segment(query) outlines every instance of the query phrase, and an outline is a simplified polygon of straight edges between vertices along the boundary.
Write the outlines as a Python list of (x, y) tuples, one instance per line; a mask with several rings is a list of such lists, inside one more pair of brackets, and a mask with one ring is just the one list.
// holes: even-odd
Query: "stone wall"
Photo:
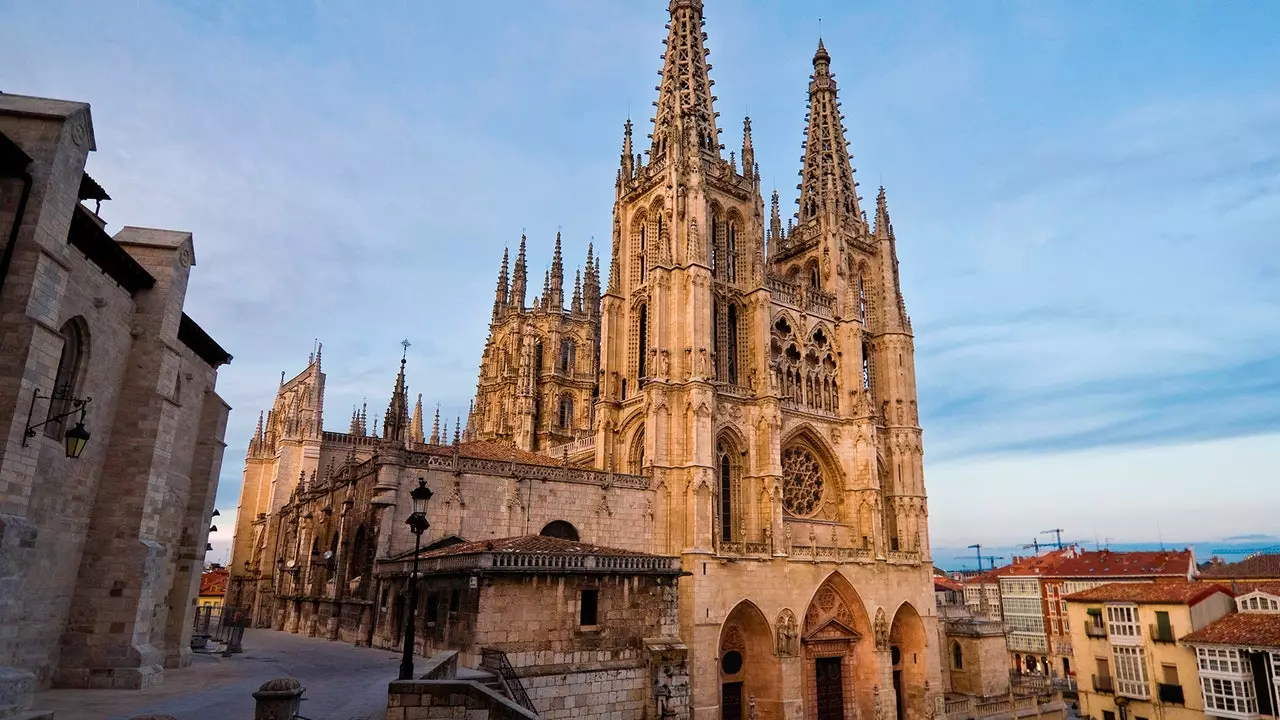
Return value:
[[(125, 227), (109, 239), (100, 219), (78, 200), (87, 154), (96, 147), (87, 104), (0, 94), (0, 130), (31, 156), (32, 190), (0, 296), (0, 410), (6, 428), (0, 452), (0, 676), (28, 676), (37, 688), (57, 680), (63, 684), (138, 687), (159, 678), (161, 669), (188, 663), (189, 615), (202, 566), (228, 408), (214, 391), (217, 363), (184, 341), (186, 280), (194, 261), (190, 234)], [(27, 421), (42, 422), (50, 415), (50, 391), (65, 380), (75, 398), (93, 397), (84, 407), (84, 423), (92, 435), (80, 459), (66, 458), (62, 434), (79, 416), (40, 429), (23, 445)], [(80, 339), (81, 355), (75, 372), (57, 381), (69, 327)], [(7, 229), (15, 219), (11, 182), (3, 180), (0, 225)], [(24, 703), (0, 690), (0, 707)], [(92, 260), (85, 247), (98, 248)]]
[(389, 684), (386, 720), (427, 720), (461, 718), (468, 720), (538, 720), (538, 716), (526, 710), (510, 700), (475, 682), (455, 680), (397, 680)]

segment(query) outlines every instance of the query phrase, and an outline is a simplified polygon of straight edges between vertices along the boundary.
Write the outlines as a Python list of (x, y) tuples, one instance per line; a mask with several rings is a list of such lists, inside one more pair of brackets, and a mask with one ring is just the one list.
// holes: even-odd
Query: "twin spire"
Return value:
[[(509, 251), (504, 249), (497, 282), (491, 322), (495, 322), (507, 312), (526, 310), (527, 280), (528, 271), (526, 254), (527, 237), (522, 234), (514, 268), (508, 284)], [(593, 314), (599, 312), (600, 290), (600, 275), (599, 258), (595, 256), (593, 244), (589, 243), (585, 266), (575, 272), (575, 278), (568, 312)], [(561, 234), (557, 231), (551, 267), (545, 272), (542, 294), (534, 298), (534, 309), (549, 311), (564, 311), (564, 269)]]
[(830, 70), (830, 56), (820, 38), (813, 60), (814, 71), (810, 79), (806, 137), (802, 162), (799, 203), (799, 219), (802, 224), (809, 222), (831, 223), (838, 227), (858, 226), (865, 231), (865, 219), (860, 209), (853, 169), (845, 135), (835, 79)]
[(651, 158), (660, 158), (677, 145), (683, 144), (687, 153), (699, 149), (719, 156), (720, 146), (713, 105), (715, 98), (710, 91), (714, 83), (709, 76), (711, 66), (706, 60), (708, 53), (704, 45), (706, 35), (703, 30), (702, 0), (669, 0), (670, 17), (660, 80), (652, 138)]

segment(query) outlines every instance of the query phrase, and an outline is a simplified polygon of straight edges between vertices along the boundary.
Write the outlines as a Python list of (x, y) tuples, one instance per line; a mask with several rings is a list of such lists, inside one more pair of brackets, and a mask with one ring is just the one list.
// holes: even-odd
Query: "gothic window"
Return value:
[(729, 304), (727, 316), (726, 359), (726, 369), (727, 381), (731, 384), (738, 384), (738, 316), (736, 304)]
[(865, 324), (867, 317), (867, 298), (864, 275), (860, 272), (857, 280), (859, 320)]
[(573, 421), (574, 403), (571, 395), (566, 394), (560, 397), (557, 420), (558, 422), (558, 427), (565, 429), (571, 428)]
[(559, 366), (560, 372), (568, 374), (573, 372), (576, 353), (576, 343), (571, 339), (562, 339)]
[(872, 387), (871, 347), (868, 343), (863, 343), (862, 348), (862, 377), (863, 389), (870, 392)]
[(646, 280), (647, 262), (648, 258), (647, 249), (647, 224), (641, 224), (640, 228), (639, 245), (639, 282), (643, 284)]
[(812, 515), (819, 509), (824, 487), (824, 478), (820, 464), (808, 449), (801, 447), (791, 447), (782, 452), (783, 494), (783, 509), (789, 514), (803, 517)]
[(727, 224), (726, 253), (726, 278), (728, 282), (732, 283), (736, 282), (737, 260), (736, 235), (737, 231), (736, 222), (730, 218)]
[(722, 370), (722, 359), (723, 355), (720, 351), (720, 346), (722, 335), (720, 328), (721, 314), (718, 300), (713, 300), (712, 305), (712, 314), (711, 321), (712, 339), (711, 346), (714, 376), (717, 379), (723, 379)]
[(952, 646), (953, 666), (955, 670), (963, 670), (963, 656), (961, 647), (959, 643), (953, 641)]
[(647, 311), (647, 305), (642, 303), (639, 307), (638, 326), (638, 345), (637, 376), (641, 379), (647, 377), (647, 373), (646, 362), (648, 353), (647, 342), (647, 328), (648, 324)]
[(727, 543), (741, 540), (741, 528), (737, 526), (739, 517), (738, 500), (741, 469), (736, 445), (725, 437), (716, 442), (716, 519), (717, 529), (716, 536), (719, 542)]
[(644, 467), (645, 457), (645, 438), (643, 428), (637, 430), (632, 440), (627, 460), (627, 471), (631, 474), (639, 474)]
[[(47, 419), (67, 412), (71, 407), (71, 398), (76, 397), (79, 390), (88, 349), (87, 336), (87, 329), (83, 318), (77, 317), (66, 322), (60, 332), (63, 339), (63, 345), (55, 378)], [(66, 418), (49, 422), (45, 427), (44, 433), (51, 438), (60, 438)]]
[(664, 234), (663, 215), (660, 208), (657, 213), (656, 222), (656, 232), (654, 238), (656, 244), (657, 252), (660, 253), (665, 246)]
[(808, 268), (809, 285), (811, 289), (818, 290), (820, 289), (820, 276), (818, 264), (815, 262), (811, 262)]
[(647, 270), (647, 246), (648, 234), (646, 214), (642, 211), (636, 215), (632, 222), (631, 237), (631, 249), (630, 253), (631, 263), (629, 274), (631, 287), (637, 287), (645, 282)]
[(719, 220), (718, 215), (713, 212), (711, 218), (710, 239), (711, 257), (710, 255), (711, 272), (714, 279), (719, 277), (720, 254), (719, 243)]

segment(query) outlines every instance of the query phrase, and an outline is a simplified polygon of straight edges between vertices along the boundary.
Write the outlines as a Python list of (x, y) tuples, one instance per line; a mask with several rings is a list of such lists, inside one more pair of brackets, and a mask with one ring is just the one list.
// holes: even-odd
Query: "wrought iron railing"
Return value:
[(509, 661), (507, 655), (501, 650), (494, 648), (481, 648), (481, 668), (498, 676), (511, 699), (531, 712), (537, 712)]
[(1149, 633), (1150, 637), (1154, 642), (1169, 643), (1175, 643), (1176, 639), (1174, 635), (1171, 627), (1166, 626), (1162, 627), (1156, 624), (1149, 624)]
[(1185, 704), (1184, 692), (1182, 686), (1178, 684), (1170, 684), (1160, 683), (1158, 686), (1158, 693), (1159, 701), (1163, 703), (1180, 705)]
[(1092, 685), (1095, 692), (1101, 693), (1114, 694), (1114, 685), (1113, 678), (1108, 675), (1101, 676), (1097, 675), (1092, 675)]

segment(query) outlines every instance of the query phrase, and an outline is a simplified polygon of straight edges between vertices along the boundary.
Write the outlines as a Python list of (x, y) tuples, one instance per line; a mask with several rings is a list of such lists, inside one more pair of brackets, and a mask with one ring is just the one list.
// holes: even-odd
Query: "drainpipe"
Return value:
[(16, 210), (14, 219), (9, 232), (8, 242), (0, 259), (0, 292), (3, 291), (4, 282), (7, 276), (15, 249), (17, 238), (24, 219), (26, 205), (33, 185), (33, 179), (30, 171), (24, 168), (19, 175), (13, 176), (20, 178), (23, 183), (23, 187)]

